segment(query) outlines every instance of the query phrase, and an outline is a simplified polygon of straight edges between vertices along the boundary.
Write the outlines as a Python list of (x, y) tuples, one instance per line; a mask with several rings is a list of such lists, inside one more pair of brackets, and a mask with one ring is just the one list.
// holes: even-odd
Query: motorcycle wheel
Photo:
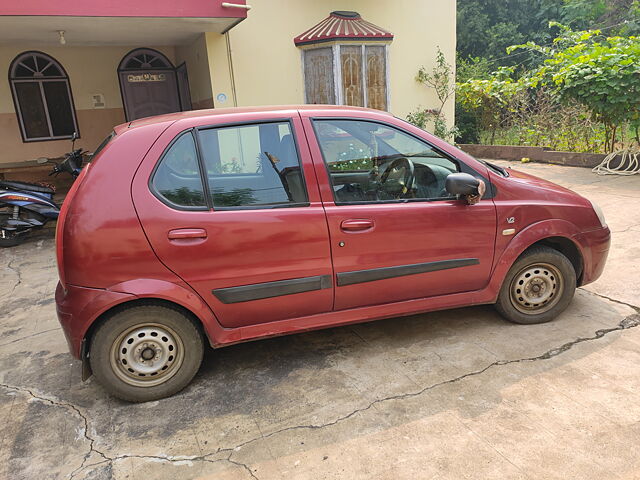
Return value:
[(6, 238), (1, 238), (0, 236), (0, 248), (2, 248), (16, 246), (22, 243), (25, 237), (24, 235), (19, 235), (21, 236), (14, 236)]

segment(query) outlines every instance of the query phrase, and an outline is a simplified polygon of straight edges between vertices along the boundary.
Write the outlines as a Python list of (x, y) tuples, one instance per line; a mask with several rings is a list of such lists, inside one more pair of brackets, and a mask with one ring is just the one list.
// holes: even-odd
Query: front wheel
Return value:
[(533, 324), (544, 323), (552, 320), (560, 314), (568, 306), (572, 299), (576, 288), (576, 274), (572, 264), (564, 255), (556, 250), (546, 247), (533, 247), (523, 253), (510, 269), (504, 281), (495, 306), (499, 313), (509, 321), (520, 324)]
[(198, 370), (202, 360), (204, 347), (203, 337), (193, 320), (181, 311), (170, 307), (150, 305), (132, 307), (117, 313), (106, 320), (96, 331), (91, 342), (89, 358), (92, 370), (100, 384), (114, 396), (132, 402), (144, 402), (158, 399), (173, 395), (188, 385)]

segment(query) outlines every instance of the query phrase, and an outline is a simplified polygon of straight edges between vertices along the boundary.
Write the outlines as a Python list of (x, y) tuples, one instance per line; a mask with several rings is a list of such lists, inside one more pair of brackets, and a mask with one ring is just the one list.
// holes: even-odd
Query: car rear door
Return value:
[(307, 144), (297, 140), (304, 137), (298, 112), (293, 111), (285, 114), (255, 114), (250, 121), (238, 117), (231, 124), (186, 126), (184, 121), (177, 122), (164, 133), (149, 152), (133, 181), (133, 199), (146, 235), (160, 260), (194, 289), (210, 306), (224, 327), (237, 327), (281, 320), (332, 311), (333, 290), (328, 231)]
[[(330, 231), (333, 264), (336, 277), (335, 306), (336, 310), (479, 290), (487, 284), (492, 266), (496, 226), (496, 215), (493, 200), (486, 198), (471, 206), (449, 196), (444, 189), (444, 180), (449, 173), (468, 168), (434, 148), (423, 139), (402, 130), (405, 123), (384, 115), (385, 121), (321, 116), (310, 118), (303, 113), (303, 121), (314, 160)], [(416, 190), (411, 194), (403, 195), (400, 180), (397, 198), (379, 189), (380, 178), (385, 165), (398, 158), (410, 158), (414, 165)], [(397, 159), (397, 166), (407, 165), (406, 161)]]

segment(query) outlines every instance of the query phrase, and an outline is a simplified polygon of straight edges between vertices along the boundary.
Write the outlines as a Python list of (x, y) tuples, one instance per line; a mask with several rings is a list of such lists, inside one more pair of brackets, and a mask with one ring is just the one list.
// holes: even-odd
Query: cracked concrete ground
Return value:
[(501, 479), (640, 478), (640, 332), (639, 287), (640, 177), (599, 177), (585, 169), (529, 164), (514, 167), (568, 186), (601, 204), (614, 235), (608, 266), (600, 281), (579, 290), (567, 311), (553, 323), (534, 326), (509, 325), (487, 306), (420, 315), (261, 341), (209, 352), (192, 386), (171, 398), (138, 406), (111, 399), (94, 381), (80, 382), (80, 363), (71, 358), (56, 319), (53, 292), (57, 278), (51, 231), (39, 233), (22, 246), (0, 251), (0, 423), (0, 478), (154, 479), (197, 478), (213, 479), (350, 478)]

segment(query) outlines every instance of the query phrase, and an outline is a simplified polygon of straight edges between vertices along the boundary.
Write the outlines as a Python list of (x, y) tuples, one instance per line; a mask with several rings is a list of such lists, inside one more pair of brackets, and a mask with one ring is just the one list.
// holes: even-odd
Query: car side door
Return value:
[(333, 303), (332, 270), (327, 226), (306, 142), (298, 142), (302, 131), (299, 115), (294, 112), (289, 116), (256, 120), (243, 120), (223, 125), (198, 125), (189, 129), (179, 122), (167, 130), (150, 150), (133, 182), (133, 199), (145, 232), (159, 260), (194, 289), (213, 310), (222, 326), (231, 328), (282, 320), (331, 311)]
[(335, 309), (339, 310), (479, 290), (488, 283), (492, 266), (496, 226), (495, 206), (491, 198), (485, 198), (475, 205), (469, 205), (449, 195), (444, 188), (447, 174), (464, 170), (482, 177), (457, 160), (446, 155), (418, 136), (402, 129), (403, 122), (389, 117), (388, 121), (320, 116), (313, 118), (302, 116), (319, 180), (331, 238), (333, 267), (336, 275)]

